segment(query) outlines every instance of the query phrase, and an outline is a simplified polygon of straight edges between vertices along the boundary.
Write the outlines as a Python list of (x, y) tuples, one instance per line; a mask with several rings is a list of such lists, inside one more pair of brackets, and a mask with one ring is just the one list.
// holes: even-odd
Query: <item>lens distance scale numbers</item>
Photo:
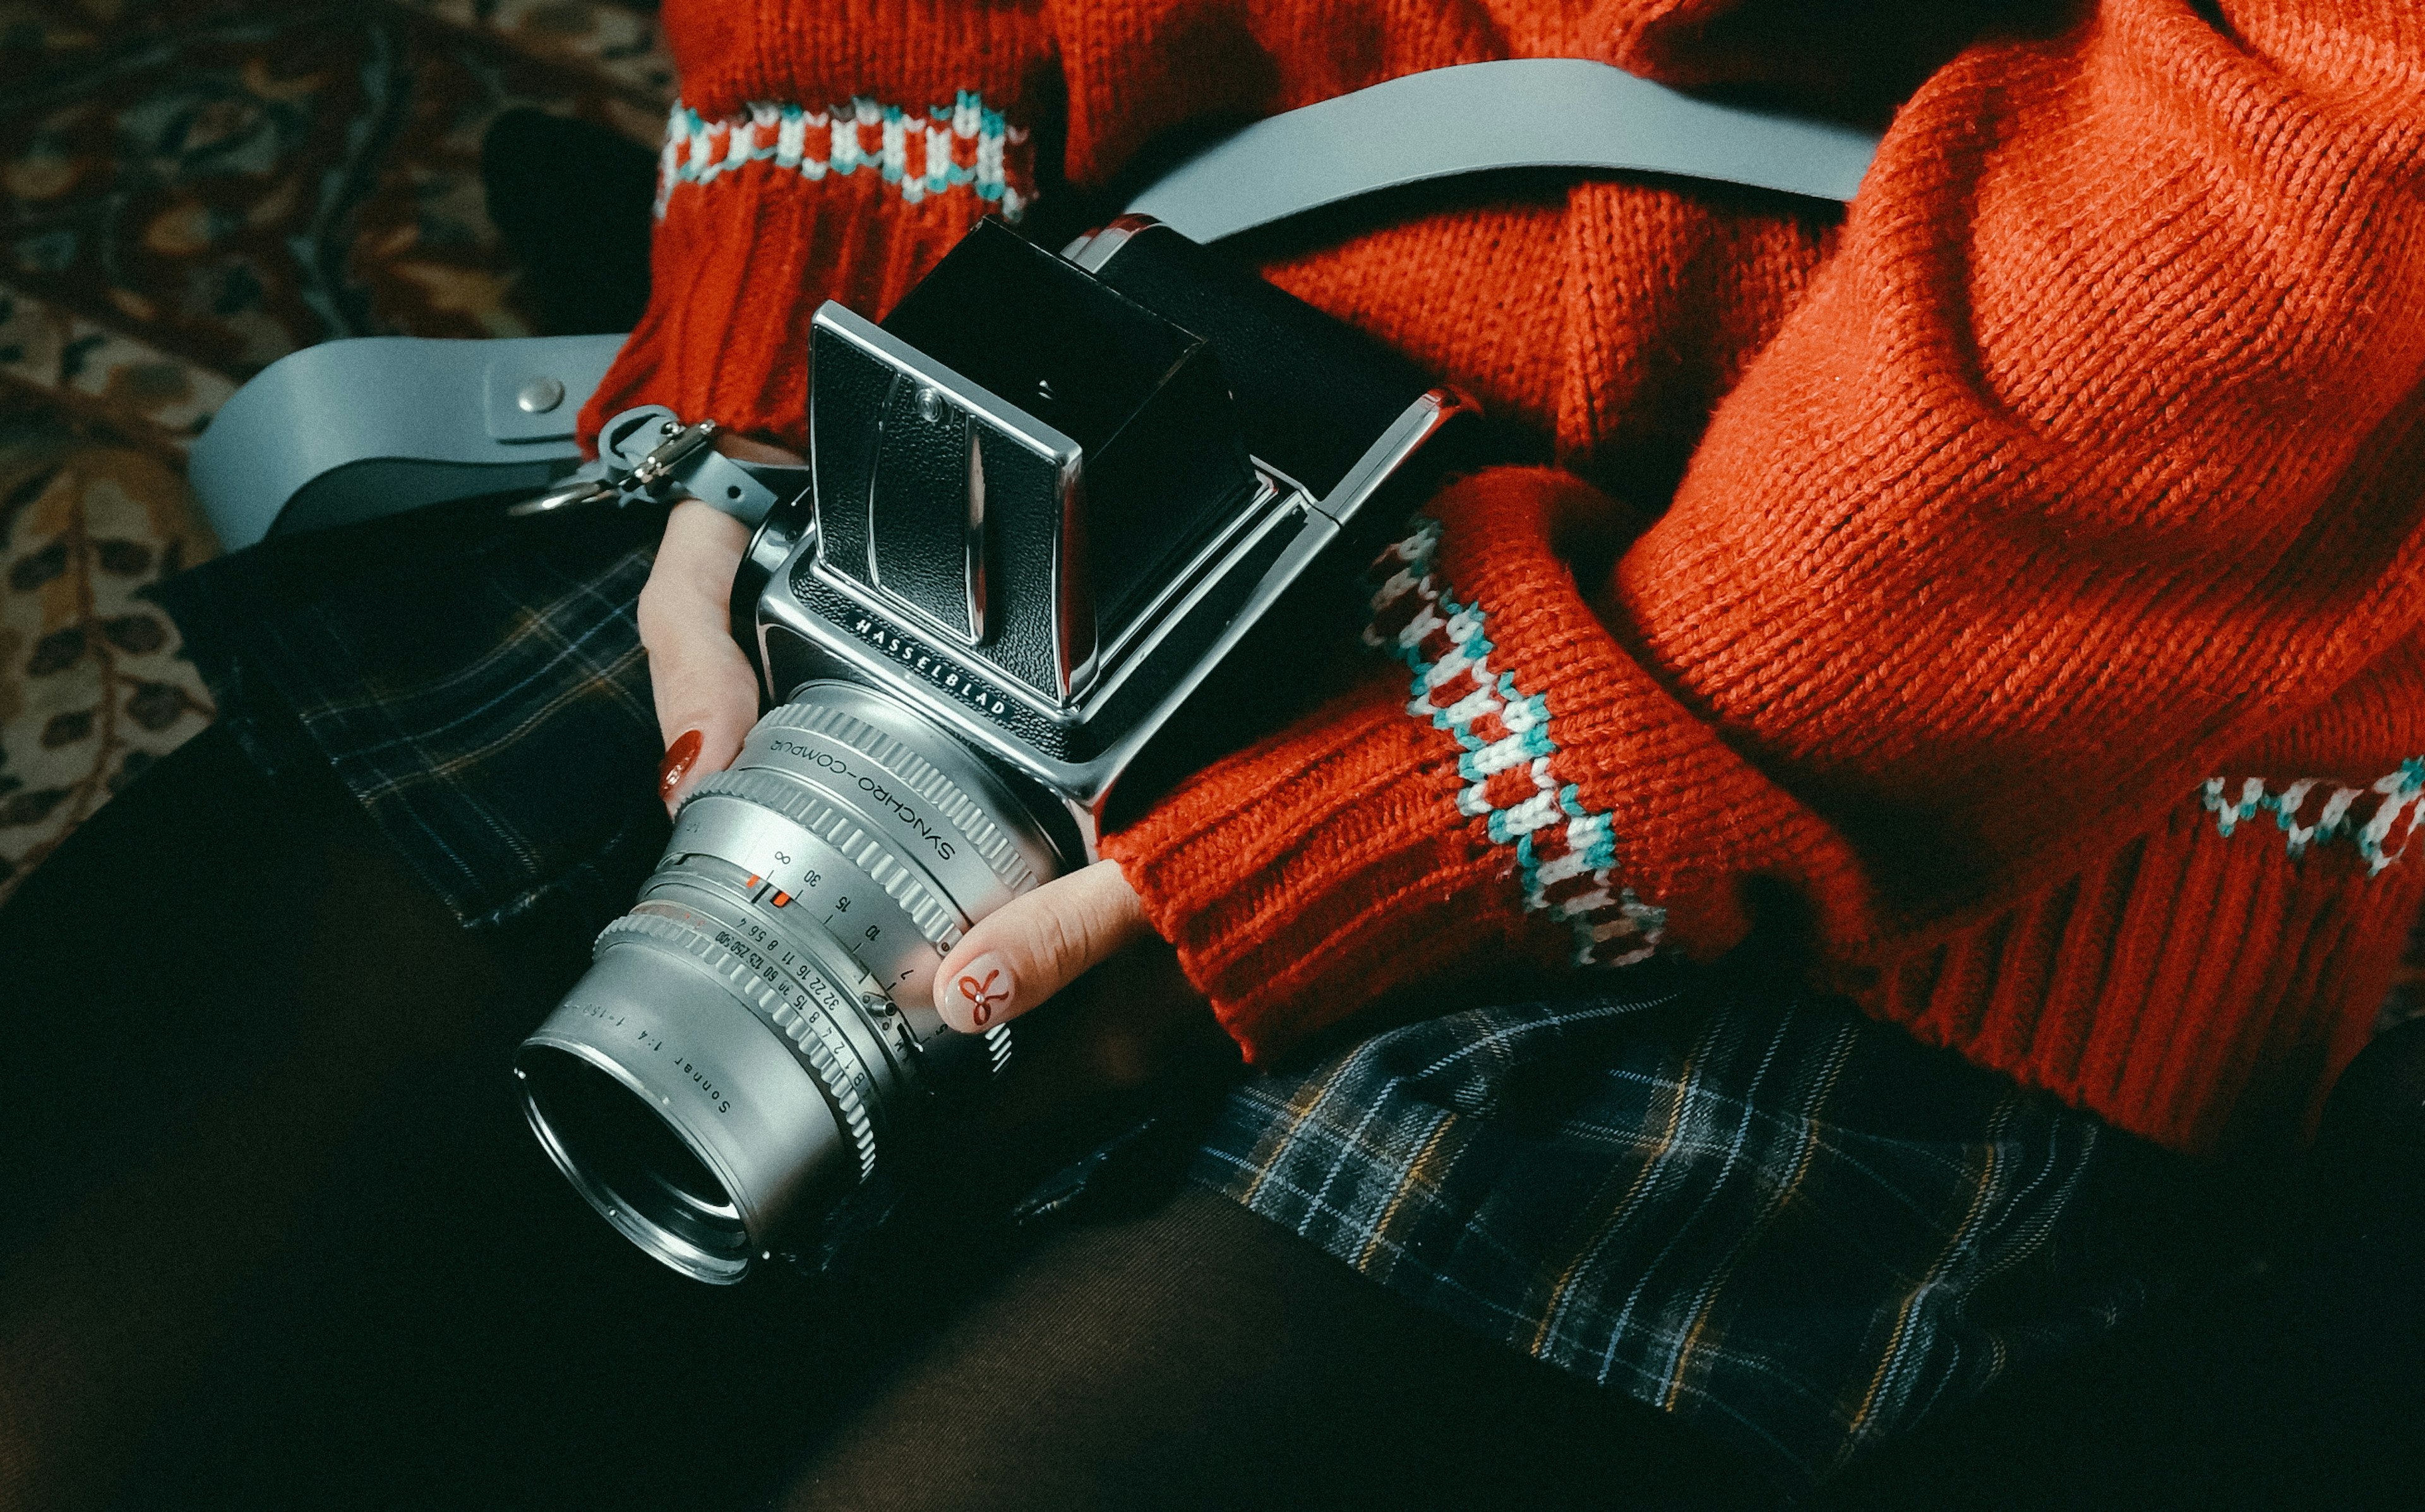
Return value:
[[(862, 866), (801, 825), (750, 796), (701, 788), (683, 806), (668, 852), (720, 860), (756, 881), (747, 884), (756, 902), (777, 916), (787, 934), (802, 925), (814, 925), (842, 944), (895, 1004), (931, 1001), (933, 977), (943, 958), (963, 934), (967, 923), (894, 857), (879, 851)], [(731, 775), (761, 780), (751, 786), (788, 785), (785, 779), (763, 772)]]

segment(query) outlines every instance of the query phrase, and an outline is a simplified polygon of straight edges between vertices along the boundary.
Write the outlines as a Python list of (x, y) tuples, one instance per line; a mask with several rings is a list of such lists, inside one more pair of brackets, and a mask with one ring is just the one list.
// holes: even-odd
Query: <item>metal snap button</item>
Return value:
[(516, 394), (516, 405), (522, 412), (535, 415), (548, 412), (558, 406), (565, 398), (566, 392), (563, 383), (553, 377), (540, 377), (524, 384)]

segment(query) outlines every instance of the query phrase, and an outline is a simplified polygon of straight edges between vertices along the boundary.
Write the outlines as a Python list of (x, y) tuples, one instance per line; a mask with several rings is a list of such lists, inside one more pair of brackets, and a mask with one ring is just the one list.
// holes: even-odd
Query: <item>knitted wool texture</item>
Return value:
[[(1819, 979), (1913, 1032), (2179, 1149), (2287, 1136), (2365, 1035), (2425, 885), (2425, 856), (2404, 853), (2425, 780), (2425, 645), (2418, 633), (2425, 468), (2425, 11), (2409, 0), (2108, 0), (2030, 35), (1980, 35), (1965, 8), (1884, 6), (1827, 33), (1753, 3), (1423, 4), (1112, 0), (1034, 6), (667, 2), (665, 21), (699, 121), (766, 121), (783, 104), (866, 123), (865, 161), (880, 162), (884, 119), (934, 133), (920, 164), (971, 151), (943, 124), (973, 97), (1006, 122), (1014, 197), (1102, 182), (1172, 127), (1291, 107), (1410, 71), (1515, 54), (1592, 56), (1686, 86), (1747, 86), (1856, 108), (1906, 96), (1849, 216), (1708, 185), (1519, 182), (1378, 213), (1320, 246), (1267, 245), (1266, 273), (1552, 440), (1560, 469), (1490, 470), (1452, 486), (1381, 571), (1374, 637), (1389, 655), (1364, 690), (1204, 772), (1109, 844), (1220, 1017), (1258, 1059), (1427, 979), (1531, 963), (1621, 963), (1654, 946), (1710, 956), (1769, 926), (1805, 941)], [(587, 417), (649, 400), (797, 444), (803, 429), (805, 323), (827, 296), (879, 316), (991, 202), (968, 184), (808, 172), (744, 155), (723, 169), (668, 177), (651, 307)]]

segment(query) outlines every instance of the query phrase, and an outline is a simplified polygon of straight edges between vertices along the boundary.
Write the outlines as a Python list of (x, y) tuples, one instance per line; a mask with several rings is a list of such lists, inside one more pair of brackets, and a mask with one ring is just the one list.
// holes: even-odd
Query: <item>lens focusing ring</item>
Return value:
[(785, 1041), (811, 1073), (854, 1142), (863, 1176), (873, 1171), (878, 1154), (872, 1106), (876, 1100), (875, 1076), (824, 1010), (812, 1006), (805, 1012), (774, 992), (748, 963), (713, 938), (712, 928), (726, 922), (660, 899), (652, 899), (606, 927), (597, 944), (597, 952), (638, 942), (649, 942), (683, 951), (706, 967)]
[(920, 866), (902, 857), (887, 840), (867, 831), (854, 811), (781, 772), (763, 767), (740, 767), (711, 775), (694, 788), (684, 804), (718, 797), (737, 799), (779, 815), (831, 848), (895, 901), (927, 940), (946, 950), (957, 943), (971, 920), (943, 897), (939, 883)]
[(831, 740), (881, 767), (955, 826), (1012, 894), (1026, 891), (1036, 883), (1036, 875), (1013, 840), (957, 783), (901, 740), (828, 705), (804, 700), (777, 708), (761, 720), (756, 731), (793, 731)]
[(845, 855), (795, 823), (759, 804), (721, 793), (685, 805), (676, 824), (668, 854), (686, 859), (689, 870), (734, 868), (723, 890), (747, 901), (763, 926), (785, 936), (826, 931), (835, 945), (886, 989), (913, 1001), (928, 1001), (933, 973), (960, 933), (956, 915), (930, 921), (947, 926), (939, 931), (921, 925), (891, 892)]

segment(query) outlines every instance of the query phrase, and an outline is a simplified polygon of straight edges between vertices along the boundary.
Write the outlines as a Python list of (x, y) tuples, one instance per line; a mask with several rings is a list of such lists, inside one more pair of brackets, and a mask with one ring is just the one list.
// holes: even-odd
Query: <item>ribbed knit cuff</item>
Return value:
[(1105, 839), (1104, 853), (1119, 861), (1157, 931), (1177, 947), (1183, 967), (1251, 1061), (1262, 1062), (1359, 1009), (1440, 973), (1513, 950), (1543, 957), (1542, 936), (1527, 937), (1513, 882), (1514, 856), (1457, 809), (1459, 745), (1444, 733), (1406, 714), (1404, 678), (1391, 675), (1316, 713), (1293, 729), (1201, 773), (1130, 829)]

